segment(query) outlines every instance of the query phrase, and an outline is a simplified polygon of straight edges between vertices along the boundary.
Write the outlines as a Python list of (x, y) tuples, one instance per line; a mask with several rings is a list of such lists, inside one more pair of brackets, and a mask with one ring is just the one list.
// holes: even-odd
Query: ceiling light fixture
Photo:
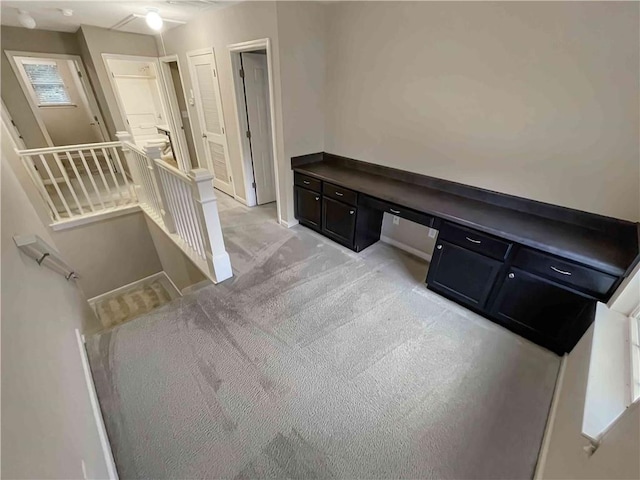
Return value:
[(69, 17), (73, 16), (73, 10), (71, 9), (66, 8), (63, 8), (59, 9), (63, 16)]
[(34, 18), (26, 11), (19, 9), (18, 12), (18, 20), (21, 25), (26, 28), (30, 29), (34, 29), (36, 26), (36, 22)]
[(163, 24), (163, 20), (157, 10), (149, 10), (145, 17), (147, 25), (152, 29), (158, 31), (162, 29)]

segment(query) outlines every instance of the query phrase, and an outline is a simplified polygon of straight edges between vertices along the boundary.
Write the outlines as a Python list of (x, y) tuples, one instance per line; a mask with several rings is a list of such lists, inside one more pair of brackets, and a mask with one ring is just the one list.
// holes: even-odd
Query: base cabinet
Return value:
[(322, 203), (322, 232), (326, 235), (343, 244), (353, 249), (355, 235), (357, 211), (356, 207), (351, 206), (328, 197), (324, 195)]
[(426, 280), (429, 286), (437, 290), (441, 290), (447, 295), (476, 308), (483, 308), (488, 298), (494, 283), (502, 266), (502, 262), (442, 240), (437, 243)]
[(294, 201), (296, 218), (303, 224), (317, 230), (321, 230), (322, 210), (321, 194), (298, 186), (296, 186), (294, 191), (295, 193)]
[(519, 269), (511, 267), (508, 271), (493, 303), (490, 309), (490, 315), (525, 336), (529, 337), (560, 354), (571, 350), (591, 322), (590, 309), (595, 301), (562, 288), (547, 280)]

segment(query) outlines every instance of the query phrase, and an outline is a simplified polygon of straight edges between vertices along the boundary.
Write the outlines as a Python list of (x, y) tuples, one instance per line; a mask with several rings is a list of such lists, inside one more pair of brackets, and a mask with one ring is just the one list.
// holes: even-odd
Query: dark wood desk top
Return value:
[[(392, 178), (358, 168), (352, 168), (342, 159), (326, 154), (317, 154), (316, 162), (308, 156), (304, 161), (292, 161), (294, 171), (345, 187), (370, 196), (463, 225), (584, 264), (619, 277), (627, 274), (638, 259), (638, 227), (629, 221), (629, 228), (616, 230), (614, 234), (572, 223), (502, 206), (427, 186)], [(622, 222), (615, 219), (610, 220), (616, 222)]]

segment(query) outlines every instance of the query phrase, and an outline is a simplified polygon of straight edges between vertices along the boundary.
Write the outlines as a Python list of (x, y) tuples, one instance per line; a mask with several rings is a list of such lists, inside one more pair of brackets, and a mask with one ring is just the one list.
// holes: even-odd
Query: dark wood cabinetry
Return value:
[(561, 354), (570, 349), (582, 335), (590, 323), (590, 308), (595, 302), (591, 299), (568, 290), (546, 279), (516, 268), (510, 268), (506, 274), (498, 293), (490, 309), (490, 313), (495, 319), (521, 334)]
[(607, 301), (640, 259), (639, 247), (640, 225), (501, 194), (328, 154), (314, 154), (293, 159), (295, 189), (295, 215), (301, 223), (358, 252), (379, 240), (384, 212), (439, 230), (438, 238), (426, 279), (427, 287), (473, 310), (523, 336), (560, 354), (570, 351), (593, 321), (596, 301)]
[(431, 286), (443, 291), (446, 295), (477, 308), (483, 308), (488, 298), (502, 264), (501, 262), (483, 255), (444, 241), (438, 241), (427, 276), (427, 283)]
[(322, 232), (328, 236), (350, 248), (353, 248), (355, 236), (357, 208), (331, 198), (324, 195), (323, 199), (322, 216)]
[(299, 221), (299, 222), (316, 230), (320, 230), (321, 226), (322, 212), (321, 194), (296, 186), (295, 189), (295, 200), (294, 198), (296, 217)]

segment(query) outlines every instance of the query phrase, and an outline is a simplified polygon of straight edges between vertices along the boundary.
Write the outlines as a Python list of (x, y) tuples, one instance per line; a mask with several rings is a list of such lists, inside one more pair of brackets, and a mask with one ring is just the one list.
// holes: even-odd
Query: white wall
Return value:
[(560, 391), (556, 392), (558, 404), (554, 422), (550, 432), (547, 458), (538, 478), (547, 479), (640, 479), (640, 407), (626, 413), (622, 420), (604, 439), (592, 457), (588, 457), (582, 448), (590, 444), (581, 434), (590, 358), (594, 327), (592, 326), (568, 355), (564, 379)]
[(336, 2), (328, 4), (325, 148), (328, 152), (560, 205), (634, 221), (640, 220), (639, 124), (640, 80), (638, 29), (640, 4), (636, 3), (584, 2)]
[(2, 455), (1, 474), (3, 478), (44, 478), (83, 479), (81, 461), (85, 462), (87, 478), (106, 478), (108, 474), (92, 413), (74, 329), (92, 328), (93, 317), (76, 287), (51, 270), (38, 267), (35, 261), (19, 252), (12, 239), (12, 235), (34, 233), (53, 244), (47, 228), (43, 225), (4, 156), (5, 142), (3, 142), (2, 169), (2, 227), (1, 231), (2, 297), (1, 351), (2, 369)]

